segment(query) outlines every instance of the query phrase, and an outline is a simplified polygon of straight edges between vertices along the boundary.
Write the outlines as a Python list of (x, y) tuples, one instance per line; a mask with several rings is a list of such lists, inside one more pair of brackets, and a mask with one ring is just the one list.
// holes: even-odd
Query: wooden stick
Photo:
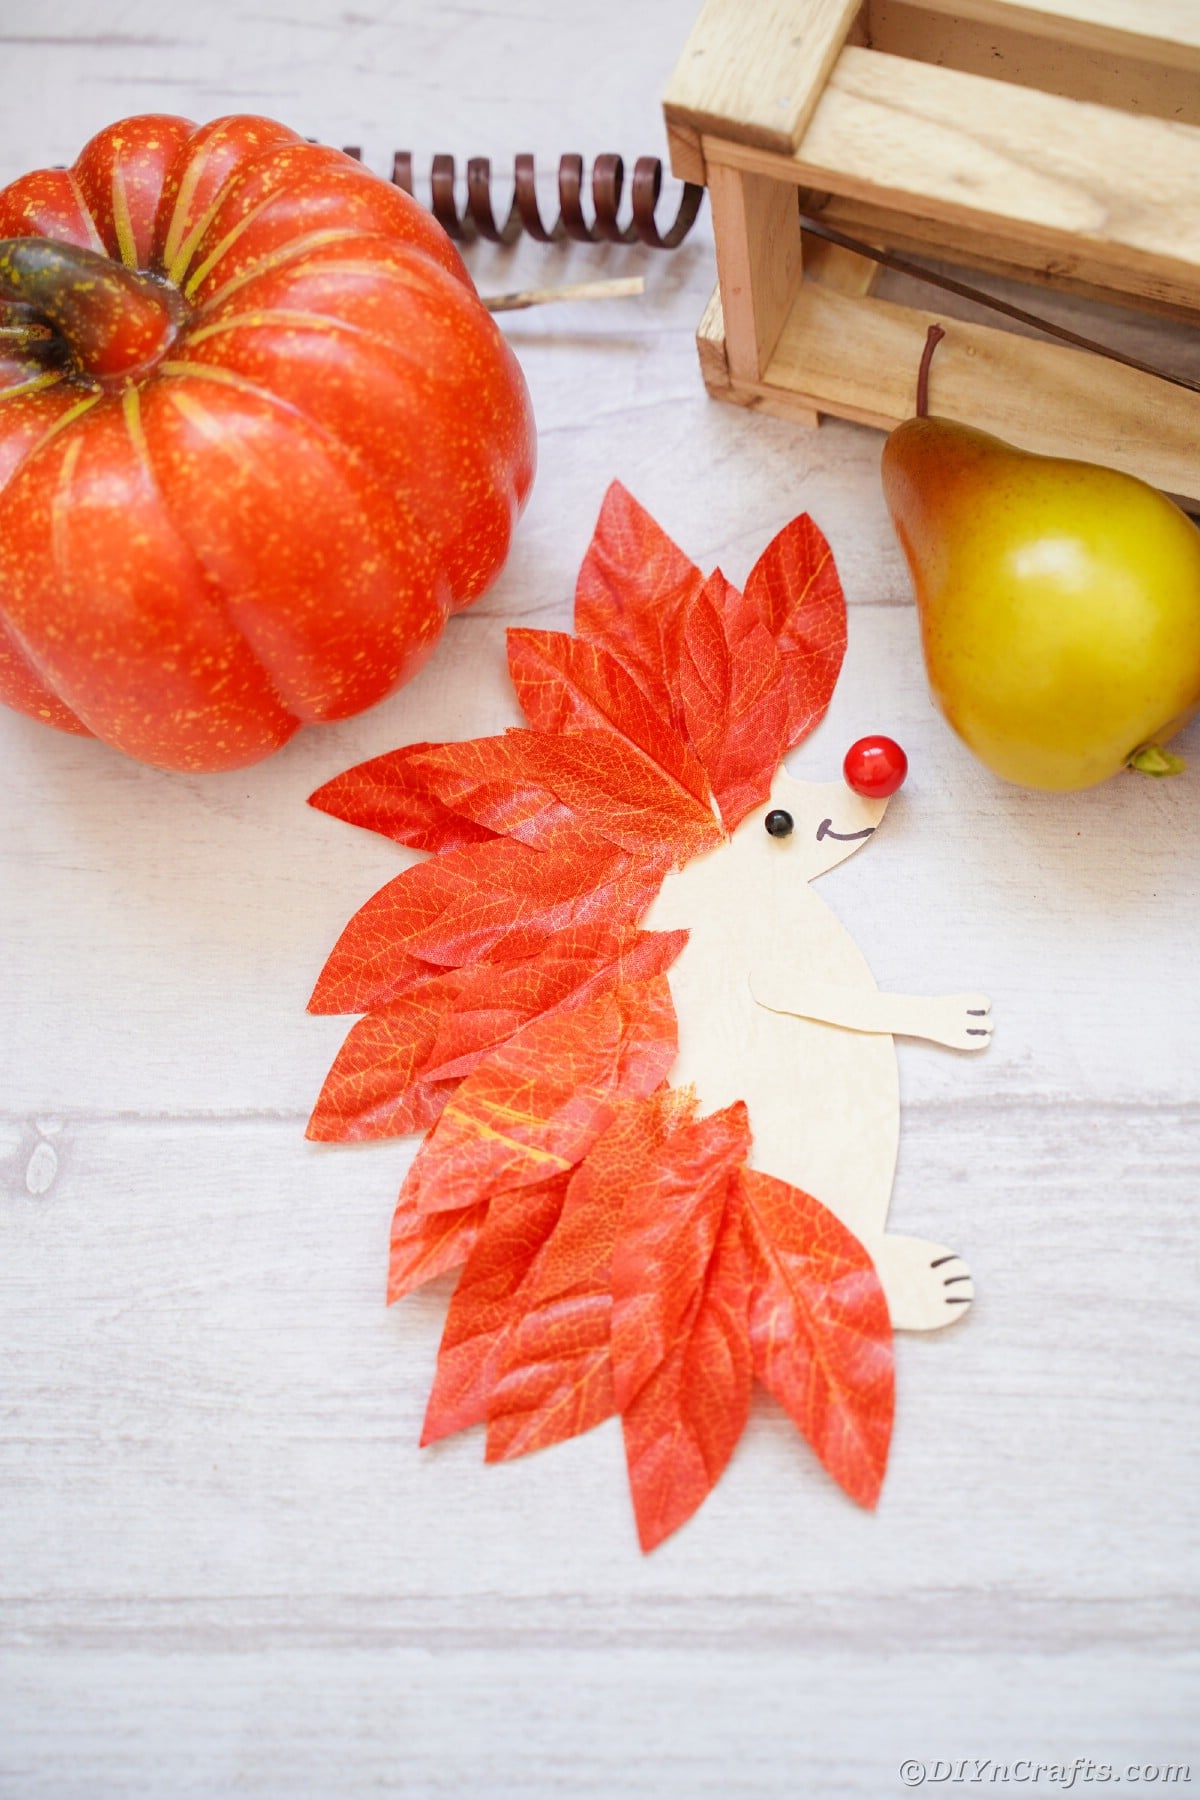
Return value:
[(522, 309), (537, 305), (560, 301), (602, 299), (632, 296), (644, 292), (645, 282), (642, 276), (567, 284), (553, 288), (531, 289), (483, 297), (483, 304), (490, 313)]

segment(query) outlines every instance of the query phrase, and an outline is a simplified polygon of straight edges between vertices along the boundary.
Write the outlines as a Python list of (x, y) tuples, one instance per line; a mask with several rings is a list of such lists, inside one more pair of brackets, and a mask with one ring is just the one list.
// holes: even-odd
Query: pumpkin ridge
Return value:
[(229, 280), (226, 285), (207, 298), (197, 310), (197, 316), (202, 317), (211, 310), (215, 310), (233, 293), (260, 275), (271, 273), (287, 264), (297, 255), (305, 255), (324, 244), (359, 238), (365, 235), (360, 228), (331, 228), (311, 233), (275, 248), (258, 263), (251, 265)]
[[(279, 194), (277, 189), (268, 193), (235, 224), (205, 260), (181, 286), (181, 291), (189, 301), (193, 300), (195, 291), (210, 272), (235, 245), (263, 211), (273, 204)], [(213, 204), (212, 217), (219, 211), (219, 205)], [(227, 195), (223, 191), (220, 203), (224, 204)]]
[[(393, 504), (399, 503), (399, 497), (373, 475), (370, 469), (353, 448), (325, 425), (279, 394), (222, 365), (204, 362), (192, 363), (174, 359), (159, 364), (159, 373), (179, 379), (207, 380), (243, 393), (248, 397), (261, 401), (293, 417), (346, 460), (356, 477), (367, 481)], [(172, 391), (171, 398), (174, 403), (178, 398)]]
[(303, 721), (281, 690), (274, 675), (245, 634), (229, 607), (224, 589), (178, 524), (159, 479), (141, 415), (140, 397), (136, 389), (129, 389), (122, 397), (122, 408), (126, 430), (135, 454), (148, 482), (153, 488), (158, 507), (172, 534), (197, 571), (204, 594), (213, 612), (220, 615), (246, 646), (281, 714), (294, 731)]
[[(264, 308), (244, 313), (236, 313), (189, 331), (187, 339), (188, 346), (194, 346), (226, 331), (249, 327), (276, 325), (306, 326), (319, 331), (346, 324), (330, 315), (300, 309), (278, 308)], [(390, 343), (391, 340), (372, 337), (372, 341)]]
[[(405, 346), (402, 340), (328, 313), (286, 308), (265, 308), (251, 312), (235, 314), (188, 331), (180, 343), (190, 347), (231, 329), (279, 324), (305, 326), (317, 331), (329, 330), (345, 333), (367, 344), (377, 346), (401, 357), (405, 357)], [(415, 354), (407, 359), (420, 365), (421, 359)]]
[(93, 393), (87, 395), (53, 421), (40, 438), (28, 448), (4, 485), (8, 486), (23, 467), (62, 431), (71, 425), (106, 396), (99, 393)]
[[(222, 588), (177, 523), (161, 486), (143, 425), (139, 392), (131, 387), (120, 398), (123, 420), (132, 448), (145, 477), (153, 489), (157, 505), (173, 537), (197, 571), (206, 600), (214, 613), (218, 614), (246, 645), (284, 719), (293, 731), (303, 722), (280, 690), (272, 671), (261, 659), (230, 611)], [(69, 445), (52, 505), (52, 521), (56, 520), (84, 445), (78, 438)], [(41, 443), (46, 443), (63, 424), (70, 422), (103, 397), (95, 394), (53, 426)], [(22, 635), (15, 634), (32, 669), (42, 678), (38, 660), (31, 653)], [(70, 709), (90, 731), (95, 731), (85, 715), (72, 705)], [(52, 522), (52, 541), (56, 533), (56, 524)]]
[(111, 178), (111, 196), (113, 212), (113, 223), (121, 262), (127, 269), (136, 270), (138, 262), (124, 173), (120, 160), (116, 157), (113, 164)]
[(159, 255), (160, 265), (168, 280), (180, 287), (192, 255), (216, 213), (224, 191), (222, 186), (191, 230), (184, 235), (183, 227), (188, 208), (221, 139), (214, 133), (197, 154), (190, 157), (175, 197), (168, 226)]
[[(181, 244), (169, 263), (164, 266), (165, 277), (184, 291), (184, 282), (191, 259), (217, 214), (221, 201), (218, 196), (211, 204)], [(201, 171), (198, 167), (193, 189), (198, 184)]]
[[(389, 336), (328, 313), (307, 313), (297, 309), (265, 309), (257, 313), (240, 314), (182, 333), (177, 343), (180, 352), (232, 328), (294, 324), (306, 326), (315, 334), (327, 335), (335, 343), (339, 335), (357, 344), (378, 348), (398, 363), (420, 371), (426, 366), (419, 352), (410, 348), (402, 338)], [(505, 446), (480, 435), (478, 446), (481, 464), (490, 475), (498, 493), (514, 492)], [(337, 434), (305, 412), (239, 376), (246, 392), (253, 391), (267, 398), (273, 406), (282, 406), (352, 458), (356, 469), (360, 466), (354, 453)], [(421, 508), (406, 505), (407, 517), (427, 535), (431, 518), (436, 522), (440, 507), (444, 513), (444, 502), (439, 498)], [(215, 365), (188, 362), (178, 355), (170, 363), (170, 371), (194, 373)], [(465, 604), (462, 587), (456, 584), (447, 614), (457, 612)], [(388, 496), (390, 505), (396, 497), (388, 486), (369, 475), (373, 489)], [(453, 282), (437, 264), (421, 256), (424, 266)], [(458, 296), (457, 283), (445, 291)], [(223, 375), (232, 379), (234, 371), (223, 371)]]
[(91, 235), (93, 248), (100, 254), (109, 254), (101, 236), (93, 214), (84, 196), (81, 185), (73, 169), (66, 169), (64, 173), (78, 205), (80, 216)]
[[(190, 160), (177, 190), (168, 225), (159, 254), (159, 263), (167, 278), (178, 285), (179, 274), (185, 271), (193, 240), (196, 236), (197, 226), (184, 240), (182, 229), (187, 209), (203, 174), (209, 146), (198, 155)], [(212, 210), (210, 206), (200, 224), (211, 218)]]
[[(288, 191), (288, 182), (284, 180), (276, 183), (233, 225), (214, 249), (181, 285), (186, 296), (192, 300), (195, 291), (265, 210), (277, 203)], [(210, 226), (217, 213), (236, 193), (238, 186), (249, 178), (260, 164), (279, 154), (280, 146), (273, 145), (255, 153), (233, 172), (218, 194), (206, 219), (206, 227)], [(381, 180), (356, 161), (324, 147), (302, 142), (289, 148), (318, 152), (337, 159), (337, 173), (371, 183)], [(418, 242), (413, 242), (413, 249), (424, 250)]]
[[(156, 256), (161, 271), (179, 287), (191, 258), (231, 187), (244, 169), (260, 157), (282, 147), (279, 140), (237, 145), (237, 128), (247, 123), (247, 115), (235, 114), (195, 127), (184, 149), (186, 164)], [(238, 159), (221, 179), (202, 215), (184, 236), (185, 215), (216, 154), (228, 148), (232, 140)], [(286, 127), (280, 127), (294, 144), (302, 141)], [(158, 244), (159, 233), (156, 225), (155, 240)]]
[[(59, 705), (64, 707), (79, 729), (89, 735), (93, 735), (92, 729), (73, 706), (59, 696), (56, 688), (24, 634), (7, 615), (3, 621), (5, 633), (10, 643), (20, 654), (41, 688), (52, 695)], [(59, 505), (62, 493), (69, 484), (82, 447), (78, 443), (69, 447), (52, 506), (52, 518)], [(93, 396), (64, 416), (69, 420), (77, 416), (101, 396)], [(38, 444), (38, 449), (56, 433), (53, 426)], [(14, 477), (28, 458), (28, 453), (13, 472)], [(0, 499), (4, 490), (0, 488)]]
[(67, 379), (65, 371), (52, 369), (42, 371), (19, 385), (0, 390), (0, 405), (9, 399), (52, 387)]
[[(274, 391), (261, 387), (235, 372), (209, 364), (172, 364), (160, 366), (160, 372), (184, 379), (195, 378), (232, 389), (293, 418), (318, 441), (327, 457), (329, 465), (344, 483), (358, 491), (368, 489), (382, 496), (390, 509), (402, 508), (411, 520), (411, 510), (401, 496), (385, 486), (356, 451), (325, 426)], [(222, 612), (246, 644), (284, 712), (299, 724), (316, 722), (306, 711), (302, 713), (280, 687), (276, 675), (227, 603), (223, 584), (209, 569), (200, 553), (186, 540), (188, 550), (208, 585), (220, 600)], [(188, 397), (170, 387), (163, 396), (186, 418), (193, 417), (187, 413)], [(182, 536), (169, 503), (163, 498), (164, 511), (177, 535)]]
[(123, 418), (132, 449), (145, 474), (158, 490), (159, 485), (154, 474), (142, 420), (140, 396), (136, 387), (131, 387), (122, 392), (121, 399)]
[[(354, 235), (360, 240), (381, 245), (387, 249), (407, 252), (401, 261), (372, 261), (365, 259), (332, 259), (326, 262), (315, 259), (306, 265), (303, 261), (292, 267), (286, 260), (277, 265), (289, 278), (320, 274), (331, 274), (361, 276), (378, 282), (393, 281), (405, 294), (440, 298), (447, 290), (440, 285), (442, 280), (455, 278), (414, 244), (398, 246), (381, 233), (362, 231)], [(351, 322), (338, 320), (349, 328), (364, 331), (365, 327), (353, 327)], [(380, 340), (398, 346), (399, 339), (388, 338)], [(268, 268), (255, 273), (272, 274), (276, 270)]]

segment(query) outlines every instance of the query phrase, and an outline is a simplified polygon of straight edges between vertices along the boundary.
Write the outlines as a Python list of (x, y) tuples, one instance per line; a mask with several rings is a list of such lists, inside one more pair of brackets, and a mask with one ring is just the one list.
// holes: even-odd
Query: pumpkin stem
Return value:
[(34, 319), (47, 325), (66, 348), (78, 371), (106, 385), (124, 386), (155, 364), (176, 336), (182, 305), (175, 290), (148, 275), (126, 268), (91, 249), (37, 237), (0, 239), (0, 300), (26, 307)]

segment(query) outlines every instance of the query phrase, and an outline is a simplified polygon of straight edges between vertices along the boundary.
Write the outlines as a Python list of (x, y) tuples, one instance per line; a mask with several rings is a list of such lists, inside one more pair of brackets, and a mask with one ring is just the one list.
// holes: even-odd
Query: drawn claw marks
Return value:
[(991, 1039), (993, 1026), (990, 1001), (987, 996), (975, 994), (945, 996), (942, 1004), (946, 1010), (945, 1032), (940, 1040), (952, 1048), (977, 1051), (986, 1048)]
[(869, 1246), (885, 1291), (893, 1327), (898, 1330), (931, 1330), (943, 1327), (966, 1315), (974, 1298), (974, 1285), (967, 1266), (959, 1256), (945, 1247), (923, 1239), (885, 1236)]
[(974, 1300), (974, 1287), (972, 1278), (961, 1258), (952, 1253), (945, 1253), (931, 1260), (930, 1270), (940, 1281), (944, 1306), (951, 1308), (968, 1308)]

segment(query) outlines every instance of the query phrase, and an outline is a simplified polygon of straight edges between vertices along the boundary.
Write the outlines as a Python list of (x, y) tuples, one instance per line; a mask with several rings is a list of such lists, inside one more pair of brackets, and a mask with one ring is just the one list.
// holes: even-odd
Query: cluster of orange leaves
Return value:
[(687, 934), (637, 928), (668, 870), (717, 846), (768, 793), (778, 763), (826, 711), (845, 649), (845, 604), (829, 547), (807, 515), (790, 522), (767, 547), (740, 593), (717, 571), (706, 579), (619, 483), (609, 489), (577, 583), (574, 634), (511, 630), (508, 666), (529, 727), (469, 742), (410, 745), (349, 770), (313, 795), (316, 807), (433, 854), (403, 871), (360, 909), (335, 945), (309, 1005), (316, 1012), (361, 1012), (329, 1074), (308, 1127), (311, 1138), (340, 1141), (425, 1132), (393, 1216), (388, 1300), (458, 1266), (421, 1441), (484, 1422), (489, 1461), (550, 1445), (620, 1414), (640, 1543), (649, 1550), (693, 1514), (722, 1473), (746, 1422), (755, 1377), (782, 1403), (835, 1479), (865, 1506), (878, 1499), (892, 1424), (893, 1374), (888, 1309), (868, 1253), (819, 1200), (749, 1167), (752, 1125), (742, 1102), (699, 1118), (694, 1097), (667, 1084), (678, 1043), (667, 973)]

